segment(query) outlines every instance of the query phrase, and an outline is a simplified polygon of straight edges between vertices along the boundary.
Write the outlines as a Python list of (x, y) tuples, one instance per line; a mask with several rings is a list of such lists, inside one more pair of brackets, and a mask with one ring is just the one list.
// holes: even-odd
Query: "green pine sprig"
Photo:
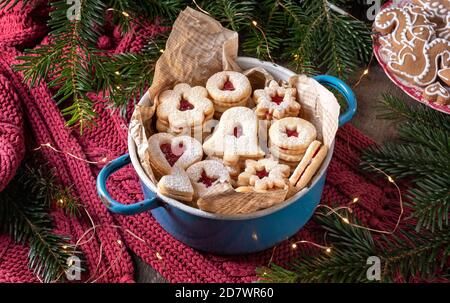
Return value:
[(53, 221), (49, 213), (50, 207), (57, 198), (72, 201), (70, 211), (74, 214), (79, 212), (72, 202), (75, 200), (62, 191), (60, 185), (56, 185), (51, 171), (40, 168), (33, 168), (24, 165), (19, 171), (17, 175), (0, 194), (0, 231), (10, 234), (17, 243), (28, 243), (30, 247), (29, 256), (29, 268), (45, 283), (50, 282), (61, 281), (65, 279), (65, 272), (68, 268), (67, 260), (73, 256), (82, 257), (81, 252), (70, 248), (70, 239), (63, 235), (57, 234), (52, 231)]
[[(396, 280), (411, 281), (416, 278), (434, 280), (436, 271), (445, 271), (446, 265), (450, 256), (450, 231), (448, 227), (433, 233), (429, 231), (420, 234), (415, 232), (412, 226), (407, 226), (397, 235), (388, 235), (375, 239), (370, 231), (346, 223), (338, 216), (334, 214), (316, 213), (314, 220), (323, 228), (327, 235), (327, 245), (332, 247), (330, 253), (319, 252), (317, 256), (300, 256), (288, 269), (275, 265), (260, 268), (256, 271), (262, 282), (300, 282), (304, 283), (329, 282), (341, 283), (356, 282), (373, 282), (367, 279), (367, 272), (371, 264), (367, 264), (368, 257), (375, 256), (380, 259), (380, 282), (392, 282)], [(358, 224), (357, 220), (348, 212), (345, 216), (352, 222)]]
[(412, 187), (407, 191), (408, 204), (412, 209), (412, 215), (417, 221), (417, 230), (424, 228), (434, 231), (436, 228), (441, 229), (448, 225), (449, 220), (450, 196), (450, 117), (424, 106), (413, 106), (407, 105), (401, 100), (389, 94), (384, 94), (381, 105), (381, 117), (389, 119), (399, 119), (398, 131), (400, 139), (398, 142), (391, 142), (381, 146), (370, 147), (362, 156), (362, 168), (371, 172), (376, 167), (397, 178), (408, 178), (412, 183)]

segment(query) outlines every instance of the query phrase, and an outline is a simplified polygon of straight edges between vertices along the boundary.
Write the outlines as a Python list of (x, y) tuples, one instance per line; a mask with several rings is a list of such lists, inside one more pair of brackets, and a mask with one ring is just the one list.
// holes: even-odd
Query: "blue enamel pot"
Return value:
[[(131, 215), (143, 212), (150, 211), (153, 216), (165, 230), (177, 239), (189, 246), (202, 251), (220, 254), (243, 254), (261, 251), (271, 247), (289, 238), (301, 229), (313, 215), (315, 209), (320, 201), (324, 186), (327, 169), (333, 155), (334, 143), (330, 147), (328, 154), (321, 167), (313, 179), (309, 187), (304, 189), (280, 205), (250, 214), (234, 216), (219, 215), (202, 211), (161, 195), (157, 191), (156, 187), (146, 175), (138, 160), (136, 147), (133, 139), (128, 137), (128, 153), (112, 161), (102, 169), (97, 178), (97, 190), (100, 197), (103, 202), (111, 212), (126, 215)], [(140, 179), (145, 199), (134, 204), (126, 205), (112, 199), (106, 188), (106, 181), (111, 174), (131, 162)], [(340, 117), (339, 124), (341, 126), (350, 120), (356, 112), (356, 100), (353, 92), (345, 83), (334, 77), (324, 75), (315, 77), (318, 82), (333, 88), (342, 94), (348, 104), (347, 109)], [(278, 80), (285, 80), (294, 75), (292, 71), (272, 63), (262, 61), (252, 58), (239, 57), (237, 62), (243, 70), (259, 66), (264, 68)], [(140, 104), (149, 102), (147, 93), (141, 100)]]

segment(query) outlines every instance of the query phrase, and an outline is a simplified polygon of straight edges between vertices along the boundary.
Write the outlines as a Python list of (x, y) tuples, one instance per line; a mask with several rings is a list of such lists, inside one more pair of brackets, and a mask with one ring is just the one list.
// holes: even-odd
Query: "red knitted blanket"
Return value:
[[(83, 280), (102, 282), (132, 282), (134, 271), (130, 250), (158, 271), (163, 277), (172, 282), (246, 282), (255, 280), (255, 267), (268, 264), (270, 259), (277, 264), (285, 264), (297, 256), (302, 249), (310, 250), (306, 245), (294, 250), (289, 243), (300, 240), (312, 240), (316, 238), (316, 227), (311, 223), (289, 241), (263, 252), (246, 256), (224, 257), (201, 253), (190, 248), (174, 239), (162, 229), (149, 213), (126, 217), (109, 213), (96, 195), (95, 179), (101, 165), (93, 165), (44, 148), (39, 151), (52, 167), (56, 167), (57, 178), (65, 185), (71, 185), (74, 193), (92, 218), (96, 228), (85, 236), (80, 247), (85, 257), (86, 272)], [(0, 10), (0, 191), (4, 188), (14, 175), (25, 154), (41, 144), (49, 143), (56, 148), (90, 161), (98, 161), (106, 156), (110, 160), (127, 152), (127, 119), (108, 109), (104, 100), (95, 94), (91, 95), (98, 116), (97, 125), (80, 136), (78, 130), (67, 128), (46, 84), (31, 88), (23, 83), (21, 74), (12, 71), (11, 66), (24, 47), (36, 47), (38, 41), (44, 40), (47, 30), (41, 17), (42, 13), (39, 8), (26, 8), (22, 11), (18, 7), (11, 11)], [(398, 198), (391, 187), (383, 180), (373, 180), (362, 174), (358, 168), (360, 150), (373, 142), (350, 125), (339, 129), (333, 159), (329, 168), (322, 203), (348, 203), (354, 197), (359, 197), (359, 202), (355, 209), (356, 216), (368, 226), (380, 229), (392, 228), (398, 216)], [(28, 246), (15, 244), (9, 236), (0, 234), (0, 282), (38, 282), (37, 278), (28, 269)], [(100, 38), (97, 46), (111, 52), (138, 51), (148, 38), (165, 29), (157, 25), (135, 27), (133, 32), (122, 37), (116, 28), (108, 28), (109, 34)], [(111, 176), (110, 186), (113, 196), (118, 200), (130, 203), (143, 199), (137, 176), (130, 166)], [(56, 209), (53, 213), (57, 231), (70, 236), (74, 243), (79, 239), (93, 226), (85, 217), (69, 218)], [(128, 118), (132, 108), (131, 104), (128, 109)]]

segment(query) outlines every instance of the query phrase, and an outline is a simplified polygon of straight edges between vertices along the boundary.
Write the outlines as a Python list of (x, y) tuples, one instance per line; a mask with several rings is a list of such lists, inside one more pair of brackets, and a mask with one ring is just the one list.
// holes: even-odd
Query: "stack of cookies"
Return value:
[(211, 99), (214, 104), (214, 108), (215, 112), (214, 116), (217, 120), (221, 117), (222, 113), (229, 109), (229, 108), (241, 106), (246, 106), (252, 93), (252, 88), (250, 82), (246, 76), (240, 73), (231, 71), (223, 71), (215, 74), (209, 78), (206, 84), (206, 88)]
[(269, 147), (273, 157), (278, 159), (280, 163), (288, 165), (292, 170), (296, 168), (298, 164), (302, 159), (309, 145), (316, 139), (317, 133), (313, 124), (303, 119), (295, 117), (288, 117), (275, 121), (269, 129)]
[(207, 91), (203, 86), (192, 87), (185, 83), (179, 83), (171, 90), (163, 91), (158, 97), (158, 101), (156, 127), (159, 132), (165, 132), (177, 135), (183, 134), (190, 135), (197, 138), (198, 134), (203, 134), (205, 124), (213, 118), (214, 110), (214, 105), (208, 97)]

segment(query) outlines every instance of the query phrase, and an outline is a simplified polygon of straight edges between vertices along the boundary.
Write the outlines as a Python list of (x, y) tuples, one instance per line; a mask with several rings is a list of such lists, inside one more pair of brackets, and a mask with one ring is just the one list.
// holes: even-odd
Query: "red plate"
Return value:
[[(380, 51), (381, 47), (378, 40), (379, 36), (374, 34), (373, 43), (374, 54), (387, 76), (390, 78), (393, 83), (401, 89), (413, 99), (422, 103), (434, 109), (447, 114), (450, 114), (450, 105), (440, 105), (429, 101), (423, 97), (424, 88), (412, 85), (401, 79), (388, 68), (387, 63), (384, 58)], [(406, 4), (412, 2), (409, 0), (404, 0), (399, 3), (395, 4), (391, 1), (382, 6), (382, 10), (391, 7), (401, 7)]]

